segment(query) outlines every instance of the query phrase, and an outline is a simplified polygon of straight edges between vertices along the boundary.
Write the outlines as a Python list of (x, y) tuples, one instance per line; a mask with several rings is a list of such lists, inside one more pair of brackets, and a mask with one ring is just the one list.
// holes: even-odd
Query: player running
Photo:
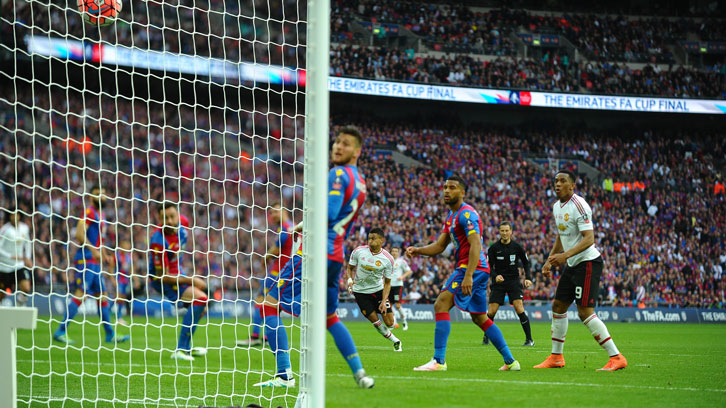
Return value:
[(265, 340), (259, 336), (264, 323), (261, 312), (264, 299), (272, 286), (276, 284), (279, 272), (291, 258), (293, 243), (293, 231), (294, 225), (288, 218), (280, 203), (273, 203), (269, 218), (273, 226), (277, 226), (277, 231), (276, 244), (265, 256), (265, 264), (273, 263), (268, 274), (266, 273), (264, 281), (255, 300), (255, 308), (253, 312), (252, 331), (250, 338), (248, 339), (237, 341), (237, 345), (243, 347), (258, 346), (262, 345)]
[(557, 368), (566, 366), (563, 351), (568, 325), (567, 311), (572, 302), (576, 300), (579, 317), (589, 330), (595, 339), (608, 353), (610, 358), (607, 364), (597, 371), (615, 371), (627, 367), (627, 361), (617, 348), (605, 325), (595, 314), (594, 308), (604, 261), (594, 245), (592, 210), (582, 197), (574, 194), (576, 175), (566, 169), (557, 173), (555, 180), (555, 192), (558, 199), (553, 206), (553, 213), (558, 233), (557, 238), (547, 260), (543, 266), (542, 272), (545, 277), (552, 276), (551, 268), (563, 265), (564, 269), (558, 283), (552, 307), (553, 312), (552, 329), (552, 355), (534, 368)]
[[(345, 127), (340, 129), (333, 145), (331, 160), (335, 166), (329, 172), (328, 220), (327, 313), (327, 327), (338, 349), (353, 373), (356, 382), (360, 388), (373, 388), (374, 380), (367, 376), (350, 333), (337, 316), (339, 279), (345, 257), (343, 244), (357, 218), (366, 196), (366, 184), (357, 167), (357, 162), (362, 150), (362, 135), (356, 127)], [(296, 316), (300, 314), (301, 302), (301, 274), (302, 252), (298, 251), (280, 272), (278, 283), (269, 291), (263, 306), (263, 316), (265, 320), (265, 332), (268, 338), (268, 344), (276, 356), (277, 372), (274, 378), (254, 385), (263, 387), (295, 387), (295, 381), (291, 371), (287, 333), (278, 314), (278, 308)]]
[[(394, 259), (382, 246), (385, 240), (383, 231), (379, 228), (374, 228), (368, 232), (368, 244), (357, 247), (351, 254), (348, 264), (348, 292), (352, 292), (361, 311), (368, 319), (382, 336), (393, 343), (394, 351), (402, 351), (401, 341), (390, 331), (389, 327), (393, 327), (394, 321), (388, 297), (391, 290), (391, 280), (393, 276), (393, 269)], [(383, 317), (383, 323), (379, 317), (379, 311)]]
[(191, 339), (198, 326), (198, 322), (206, 311), (208, 298), (204, 291), (206, 287), (204, 280), (198, 276), (187, 277), (182, 268), (182, 257), (190, 232), (187, 218), (179, 214), (177, 204), (166, 201), (159, 206), (158, 211), (161, 227), (154, 232), (150, 240), (150, 253), (148, 271), (151, 281), (150, 286), (173, 303), (179, 301), (190, 304), (186, 313), (183, 318), (178, 341), (177, 349), (172, 353), (171, 358), (189, 361), (193, 361), (195, 356), (201, 356), (206, 354), (206, 349), (199, 347), (191, 348)]
[(32, 243), (30, 237), (30, 230), (27, 224), (21, 220), (21, 212), (16, 208), (5, 209), (7, 216), (7, 222), (0, 229), (0, 302), (5, 296), (7, 291), (15, 291), (15, 306), (25, 306), (32, 289)]
[(414, 371), (447, 371), (445, 358), (447, 343), (451, 328), (449, 311), (454, 305), (470, 314), (473, 322), (482, 329), (504, 358), (505, 365), (500, 368), (501, 371), (520, 371), (520, 364), (513, 357), (499, 328), (486, 316), (487, 306), (486, 290), (489, 277), (489, 267), (481, 242), (482, 221), (474, 208), (463, 201), (467, 188), (465, 181), (460, 177), (455, 175), (448, 178), (443, 187), (443, 202), (451, 208), (442, 232), (436, 242), (423, 247), (409, 247), (406, 251), (407, 256), (421, 255), (432, 256), (442, 253), (452, 241), (456, 250), (456, 268), (447, 281), (435, 303), (435, 322), (434, 356), (428, 363), (414, 368)]
[(394, 314), (394, 327), (398, 327), (397, 322), (400, 321), (404, 331), (408, 330), (408, 327), (405, 315), (402, 310), (401, 301), (403, 289), (403, 284), (408, 277), (412, 275), (412, 271), (406, 260), (402, 257), (400, 248), (393, 248), (391, 254), (394, 258), (393, 277), (391, 280), (391, 291), (389, 295), (389, 301), (392, 306)]

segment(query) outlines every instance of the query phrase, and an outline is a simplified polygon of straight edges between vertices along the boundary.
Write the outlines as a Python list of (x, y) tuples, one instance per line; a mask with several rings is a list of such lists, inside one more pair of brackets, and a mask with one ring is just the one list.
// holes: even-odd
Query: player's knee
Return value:
[(277, 307), (274, 307), (265, 303), (266, 304), (263, 304), (261, 309), (260, 312), (263, 319), (270, 316), (276, 316), (278, 315), (278, 311)]
[(328, 315), (326, 321), (326, 325), (327, 329), (330, 329), (330, 327), (336, 324), (340, 321), (336, 313), (331, 315)]
[(578, 315), (581, 321), (584, 321), (594, 313), (594, 311), (590, 309), (582, 309), (578, 308)]
[(208, 303), (208, 298), (207, 296), (202, 294), (201, 296), (199, 293), (197, 297), (196, 295), (193, 301), (192, 300), (192, 305), (195, 306), (202, 306), (206, 307)]

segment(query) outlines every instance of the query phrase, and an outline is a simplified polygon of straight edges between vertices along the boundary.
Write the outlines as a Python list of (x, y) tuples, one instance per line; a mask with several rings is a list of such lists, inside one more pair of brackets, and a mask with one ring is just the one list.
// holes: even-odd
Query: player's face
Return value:
[(453, 180), (447, 180), (444, 185), (443, 190), (443, 198), (446, 205), (452, 205), (458, 203), (462, 198), (464, 193), (463, 190), (458, 182)]
[(100, 209), (102, 205), (106, 203), (107, 197), (103, 188), (94, 188), (91, 192), (91, 199), (93, 204), (96, 208)]
[(361, 148), (356, 137), (348, 134), (340, 133), (336, 138), (334, 142), (331, 155), (332, 161), (335, 165), (346, 165), (355, 164), (361, 153)]
[(382, 246), (384, 241), (384, 237), (378, 234), (372, 233), (374, 234), (369, 234), (368, 239), (368, 244), (371, 249), (373, 252), (377, 252)]
[(400, 253), (400, 252), (399, 248), (394, 248), (391, 250), (391, 254), (394, 258), (394, 259), (399, 257)]
[(270, 222), (275, 225), (279, 224), (281, 223), (282, 215), (282, 209), (278, 206), (274, 206), (270, 211)]
[(501, 240), (505, 242), (508, 242), (511, 238), (512, 231), (510, 226), (504, 225), (506, 226), (500, 226), (499, 231)]
[(174, 206), (160, 210), (160, 217), (164, 227), (165, 233), (170, 234), (176, 233), (179, 223), (179, 216), (178, 211)]
[(558, 173), (555, 178), (555, 191), (556, 195), (560, 201), (564, 201), (568, 200), (572, 195), (574, 191), (574, 183), (571, 179), (569, 175), (565, 173)]

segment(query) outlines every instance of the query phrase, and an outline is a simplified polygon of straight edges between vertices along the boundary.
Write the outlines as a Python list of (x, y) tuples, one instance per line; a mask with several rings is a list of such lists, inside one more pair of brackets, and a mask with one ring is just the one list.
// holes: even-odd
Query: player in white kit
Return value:
[(552, 354), (542, 363), (534, 368), (561, 368), (565, 366), (565, 360), (562, 354), (568, 325), (567, 310), (575, 300), (580, 319), (591, 332), (594, 338), (609, 354), (611, 360), (598, 371), (614, 371), (626, 368), (627, 362), (616, 346), (605, 325), (595, 314), (594, 308), (604, 261), (594, 245), (592, 210), (583, 198), (574, 193), (576, 177), (574, 173), (564, 170), (558, 172), (555, 179), (555, 191), (558, 199), (553, 206), (553, 214), (558, 233), (555, 243), (541, 271), (546, 278), (552, 275), (551, 268), (564, 266), (556, 291), (552, 307), (553, 312), (552, 329)]
[[(394, 259), (382, 246), (385, 240), (383, 231), (379, 228), (373, 228), (368, 234), (368, 244), (357, 247), (351, 254), (348, 264), (348, 291), (353, 293), (361, 311), (383, 337), (393, 342), (394, 350), (398, 352), (402, 351), (401, 341), (388, 328), (393, 326), (393, 315), (388, 300), (388, 296), (391, 290), (391, 280), (393, 276)], [(383, 318), (384, 323), (379, 316), (379, 311)]]
[(401, 301), (403, 288), (403, 284), (408, 277), (412, 274), (412, 270), (404, 258), (400, 256), (401, 250), (398, 248), (393, 248), (391, 253), (394, 259), (393, 273), (393, 277), (391, 281), (391, 290), (388, 299), (393, 308), (394, 316), (394, 326), (398, 327), (396, 322), (400, 321), (404, 331), (408, 330), (408, 327), (405, 315), (402, 310), (401, 305)]

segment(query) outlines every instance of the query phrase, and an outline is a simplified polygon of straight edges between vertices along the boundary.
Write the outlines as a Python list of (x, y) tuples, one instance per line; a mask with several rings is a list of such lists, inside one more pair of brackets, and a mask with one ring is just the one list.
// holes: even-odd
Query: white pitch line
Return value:
[[(391, 376), (379, 376), (375, 375), (372, 377), (394, 380), (417, 381), (426, 380), (438, 382), (440, 381), (457, 382), (497, 383), (508, 384), (528, 385), (567, 386), (615, 388), (660, 390), (669, 391), (687, 391), (702, 392), (704, 391), (722, 393), (726, 393), (726, 389), (714, 389), (687, 387), (672, 387), (650, 386), (644, 386), (624, 384), (606, 384), (586, 383), (564, 382), (532, 381), (486, 379), (459, 378), (441, 377), (437, 375), (429, 377)], [(346, 377), (351, 377), (347, 374), (327, 374), (327, 376)]]
[[(187, 407), (191, 405), (183, 404), (166, 403), (158, 402), (144, 402), (144, 400), (132, 399), (133, 400), (123, 401), (119, 400), (120, 403), (139, 405), (146, 407), (149, 406), (180, 407)], [(66, 401), (68, 400), (65, 398), (52, 398), (46, 395), (17, 395), (19, 401), (22, 397), (24, 402), (31, 403), (31, 398), (43, 398), (45, 401), (34, 401), (37, 402)], [(112, 404), (115, 403), (111, 400), (99, 400), (101, 401), (108, 402)], [(191, 406), (197, 407), (200, 405), (196, 404)], [(93, 401), (97, 403), (99, 401)]]

